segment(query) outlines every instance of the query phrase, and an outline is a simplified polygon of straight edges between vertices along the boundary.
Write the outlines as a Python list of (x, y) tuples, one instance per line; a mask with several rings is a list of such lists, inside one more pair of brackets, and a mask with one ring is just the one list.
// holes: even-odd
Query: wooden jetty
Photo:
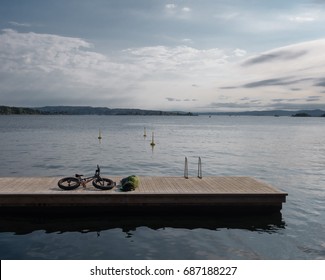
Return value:
[[(158, 210), (165, 213), (179, 211), (183, 212), (192, 211), (196, 213), (210, 212), (243, 212), (252, 211), (256, 213), (280, 211), (288, 193), (280, 191), (265, 183), (250, 177), (207, 177), (199, 178), (195, 177), (186, 179), (182, 177), (160, 177), (140, 176), (140, 185), (136, 190), (128, 192), (121, 192), (117, 187), (107, 191), (98, 190), (89, 183), (85, 189), (81, 185), (77, 190), (67, 191), (62, 190), (56, 185), (60, 178), (54, 177), (0, 177), (0, 209), (1, 213), (16, 211), (52, 211), (56, 212), (73, 211), (94, 211), (143, 212), (150, 212)], [(122, 177), (110, 177), (118, 183)]]

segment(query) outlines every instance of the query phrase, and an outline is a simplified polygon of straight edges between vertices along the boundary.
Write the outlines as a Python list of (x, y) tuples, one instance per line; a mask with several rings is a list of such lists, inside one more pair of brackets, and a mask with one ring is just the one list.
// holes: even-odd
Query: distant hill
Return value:
[(221, 115), (244, 116), (282, 116), (305, 117), (325, 117), (325, 110), (303, 110), (293, 111), (279, 110), (257, 111), (231, 112), (203, 112), (195, 113), (179, 111), (144, 110), (138, 109), (116, 108), (112, 109), (105, 107), (77, 106), (49, 106), (34, 108), (18, 107), (0, 106), (0, 115), (20, 114), (37, 115), (111, 115), (139, 115), (172, 116), (186, 116), (209, 115)]
[(14, 107), (4, 106), (0, 106), (0, 115), (4, 115), (19, 114), (37, 115), (42, 114), (42, 112), (36, 109), (20, 107)]
[(0, 106), (0, 115), (19, 114), (27, 114), (58, 115), (148, 115), (171, 116), (189, 116), (198, 115), (190, 112), (174, 111), (149, 110), (133, 109), (112, 109), (105, 107), (78, 106), (49, 106), (34, 108), (26, 108), (16, 107)]
[(234, 112), (216, 112), (200, 113), (200, 115), (204, 114), (205, 115), (223, 115), (244, 116), (295, 116), (308, 117), (306, 116), (313, 117), (324, 117), (325, 115), (325, 111), (317, 109), (318, 110), (302, 110), (294, 111), (278, 110), (258, 111), (254, 111)]
[(150, 110), (135, 109), (119, 108), (112, 109), (105, 107), (78, 106), (48, 106), (42, 107), (36, 109), (45, 114), (56, 114), (79, 115), (166, 115), (171, 116), (184, 115), (195, 115), (190, 112), (172, 111)]

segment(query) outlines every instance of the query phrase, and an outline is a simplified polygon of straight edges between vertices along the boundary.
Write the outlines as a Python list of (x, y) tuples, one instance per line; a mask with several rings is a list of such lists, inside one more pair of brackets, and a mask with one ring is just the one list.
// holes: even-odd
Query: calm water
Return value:
[[(217, 116), (181, 117), (79, 116), (0, 116), (0, 176), (67, 176), (79, 172), (92, 175), (97, 164), (101, 165), (103, 175), (160, 175), (183, 176), (184, 156), (189, 159), (189, 174), (196, 177), (198, 156), (202, 158), (203, 175), (235, 175), (254, 176), (290, 194), (280, 214), (266, 217), (257, 216), (181, 216), (176, 213), (172, 216), (125, 216), (115, 213), (109, 215), (51, 216), (16, 216), (0, 215), (0, 259), (325, 259), (325, 118), (255, 117), (221, 117)], [(154, 130), (156, 146), (152, 150), (149, 144)], [(97, 138), (101, 128), (103, 138), (100, 144)], [(145, 126), (148, 137), (143, 137)]]

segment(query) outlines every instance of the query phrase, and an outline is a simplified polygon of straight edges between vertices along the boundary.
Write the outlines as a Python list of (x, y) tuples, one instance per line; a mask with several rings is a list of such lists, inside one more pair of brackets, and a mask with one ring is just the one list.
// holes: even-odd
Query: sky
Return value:
[(224, 111), (325, 109), (325, 0), (112, 0), (28, 0), (0, 0), (0, 105), (34, 107), (54, 105), (96, 106), (114, 108), (130, 108), (200, 112), (220, 112)]

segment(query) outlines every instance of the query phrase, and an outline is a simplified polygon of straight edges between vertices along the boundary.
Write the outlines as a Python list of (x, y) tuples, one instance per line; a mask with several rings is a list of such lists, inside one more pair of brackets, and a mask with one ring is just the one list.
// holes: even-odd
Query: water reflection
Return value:
[(83, 233), (96, 232), (100, 236), (101, 232), (112, 229), (120, 229), (125, 232), (126, 238), (131, 237), (133, 232), (140, 227), (146, 227), (155, 230), (166, 228), (198, 229), (197, 228), (216, 230), (224, 228), (231, 229), (243, 229), (251, 231), (260, 231), (269, 233), (273, 233), (285, 228), (285, 223), (280, 212), (267, 215), (224, 215), (220, 216), (216, 215), (198, 215), (178, 214), (170, 215), (158, 214), (152, 215), (106, 214), (81, 214), (80, 216), (72, 215), (49, 215), (31, 214), (25, 215), (3, 214), (0, 217), (0, 232), (11, 232), (20, 235), (24, 235), (29, 234), (35, 231), (42, 230), (46, 233), (53, 233), (78, 232)]

